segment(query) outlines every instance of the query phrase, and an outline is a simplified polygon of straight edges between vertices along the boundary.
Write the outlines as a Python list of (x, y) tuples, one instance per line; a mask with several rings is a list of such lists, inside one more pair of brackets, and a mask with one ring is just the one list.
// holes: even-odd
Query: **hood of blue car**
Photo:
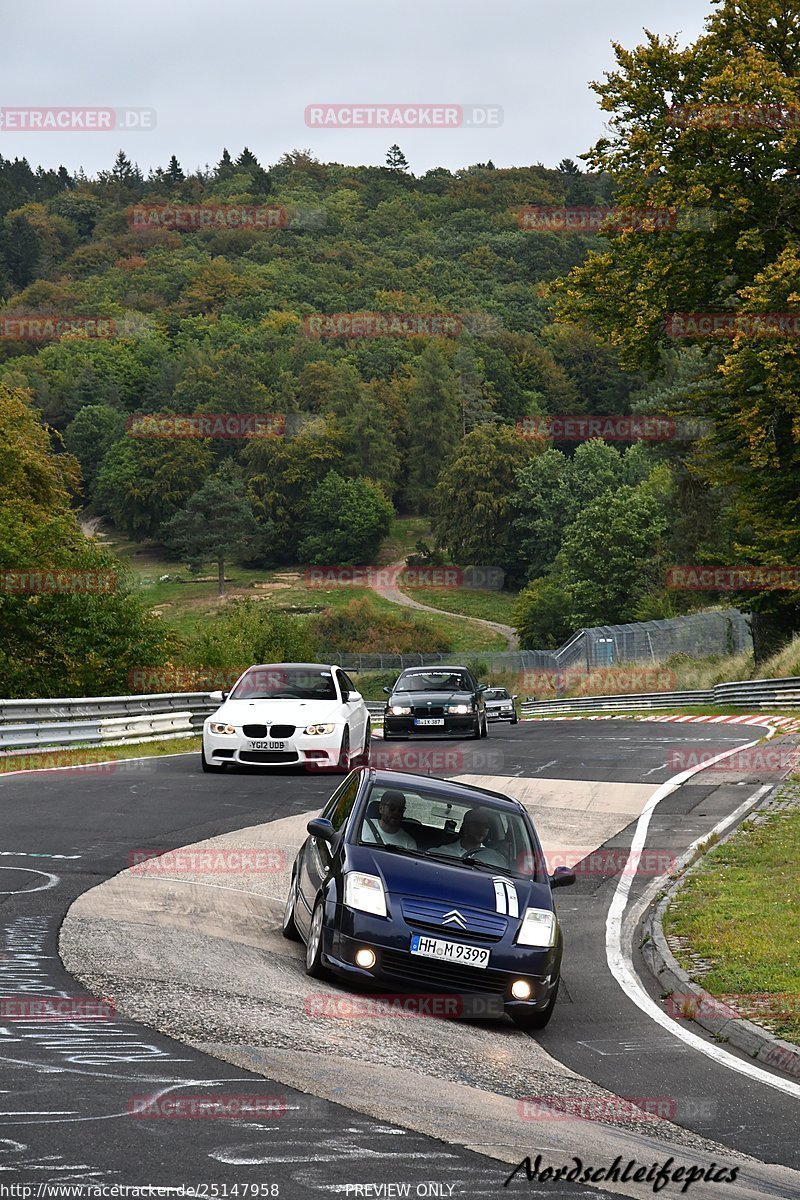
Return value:
[(388, 893), (398, 896), (415, 897), (439, 901), (457, 908), (463, 906), (488, 912), (505, 914), (522, 916), (526, 907), (535, 907), (548, 910), (554, 909), (549, 884), (535, 882), (527, 878), (505, 874), (499, 868), (491, 871), (432, 859), (428, 860), (364, 846), (352, 845), (348, 847), (349, 868), (380, 876)]

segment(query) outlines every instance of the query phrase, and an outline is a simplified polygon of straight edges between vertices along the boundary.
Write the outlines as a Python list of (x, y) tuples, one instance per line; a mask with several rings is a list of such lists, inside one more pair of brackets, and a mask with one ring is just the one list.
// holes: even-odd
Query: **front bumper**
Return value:
[(442, 719), (444, 724), (432, 726), (419, 726), (414, 724), (414, 718), (410, 716), (398, 716), (386, 714), (384, 718), (384, 733), (402, 734), (407, 737), (416, 736), (439, 736), (454, 735), (463, 736), (474, 732), (476, 723), (480, 719), (477, 713), (462, 715), (445, 715)]
[[(411, 954), (408, 950), (412, 933), (433, 933), (430, 929), (414, 929), (402, 921), (382, 919), (341, 907), (333, 928), (329, 927), (325, 947), (325, 959), (331, 970), (343, 979), (358, 980), (370, 989), (381, 988), (384, 992), (417, 993), (466, 998), (482, 997), (486, 1016), (498, 1016), (514, 1010), (535, 1012), (546, 1009), (557, 982), (561, 955), (561, 944), (546, 950), (532, 950), (506, 941), (486, 943), (491, 952), (488, 968), (480, 969)], [(355, 951), (367, 947), (376, 954), (376, 965), (368, 971), (355, 964)], [(531, 1000), (517, 1001), (511, 994), (511, 984), (522, 978), (532, 986)], [(467, 1003), (463, 1015), (476, 1015), (471, 1004)], [(442, 935), (453, 941), (451, 932)]]
[[(251, 739), (238, 732), (233, 735), (213, 734), (206, 728), (203, 734), (203, 744), (206, 759), (214, 764), (231, 763), (249, 766), (278, 767), (289, 765), (305, 765), (320, 768), (335, 766), (338, 762), (344, 728), (344, 724), (337, 724), (332, 734), (315, 736), (305, 734), (297, 730), (290, 738), (278, 739)], [(267, 744), (270, 740), (282, 742), (282, 749), (270, 749)]]
[(487, 716), (488, 720), (513, 720), (515, 715), (513, 710), (504, 711), (498, 708), (494, 709), (486, 708)]

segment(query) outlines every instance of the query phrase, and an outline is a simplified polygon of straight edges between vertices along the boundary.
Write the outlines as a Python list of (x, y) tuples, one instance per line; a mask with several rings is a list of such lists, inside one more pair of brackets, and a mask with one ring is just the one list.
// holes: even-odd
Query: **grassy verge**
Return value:
[(153, 758), (178, 753), (199, 752), (201, 740), (199, 736), (148, 742), (135, 745), (76, 747), (65, 748), (48, 753), (37, 751), (27, 755), (17, 754), (0, 758), (0, 778), (6, 773), (15, 771), (61, 767), (88, 767), (92, 764), (137, 759)]
[(396, 517), (392, 523), (389, 533), (382, 543), (377, 559), (377, 565), (382, 566), (403, 560), (416, 551), (416, 542), (422, 540), (431, 543), (432, 535), (428, 518), (422, 517)]
[(414, 600), (446, 612), (455, 613), (508, 625), (512, 625), (512, 613), (516, 598), (515, 593), (490, 590), (463, 588), (403, 587), (401, 582), (402, 590)]
[(748, 822), (725, 844), (709, 851), (678, 893), (665, 914), (664, 933), (685, 940), (675, 956), (690, 976), (697, 956), (711, 964), (711, 972), (701, 974), (696, 981), (715, 997), (725, 1000), (747, 1017), (789, 1041), (800, 1041), (800, 871), (800, 776), (785, 787), (783, 795), (794, 797), (798, 806), (771, 814), (761, 823)]
[[(367, 597), (376, 608), (396, 614), (402, 610), (370, 589), (346, 586), (321, 589), (307, 584), (303, 566), (272, 569), (245, 568), (233, 563), (226, 566), (226, 597), (219, 598), (216, 578), (211, 570), (194, 577), (178, 560), (168, 558), (159, 547), (139, 545), (114, 533), (107, 535), (109, 546), (133, 569), (146, 602), (159, 613), (163, 622), (185, 639), (196, 633), (234, 598), (255, 599), (273, 610), (289, 613), (302, 621), (329, 607), (339, 608), (355, 599)], [(507, 649), (505, 638), (479, 625), (454, 619), (443, 612), (441, 617), (415, 611), (414, 620), (438, 633), (443, 645), (448, 643), (454, 653)], [(412, 551), (417, 540), (429, 533), (427, 521), (421, 518), (402, 518), (395, 521), (379, 555), (381, 564), (396, 561)], [(373, 652), (380, 647), (364, 646), (364, 653)]]

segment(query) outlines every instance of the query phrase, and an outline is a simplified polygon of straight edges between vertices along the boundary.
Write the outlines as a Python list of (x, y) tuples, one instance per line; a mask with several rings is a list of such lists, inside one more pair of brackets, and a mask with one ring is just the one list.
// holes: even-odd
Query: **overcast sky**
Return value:
[[(564, 157), (577, 158), (603, 131), (603, 117), (587, 84), (612, 66), (612, 39), (628, 47), (641, 43), (643, 27), (690, 42), (701, 33), (710, 0), (572, 0), (494, 0), (406, 0), (390, 5), (381, 0), (303, 0), (295, 5), (268, 0), (138, 0), (126, 3), (90, 0), (77, 4), (40, 0), (38, 4), (4, 6), (0, 52), (0, 107), (101, 106), (156, 110), (156, 126), (150, 132), (21, 132), (0, 128), (0, 155), (27, 157), (32, 165), (83, 167), (90, 174), (109, 166), (120, 146), (146, 171), (177, 155), (185, 171), (216, 162), (224, 145), (235, 155), (247, 144), (265, 166), (293, 147), (308, 147), (323, 161), (382, 164), (390, 143), (399, 143), (416, 175), (438, 165), (453, 169), (490, 159), (498, 166), (557, 163)], [(493, 128), (387, 129), (315, 129), (304, 123), (307, 104), (380, 103), (490, 104), (503, 109), (503, 122)]]

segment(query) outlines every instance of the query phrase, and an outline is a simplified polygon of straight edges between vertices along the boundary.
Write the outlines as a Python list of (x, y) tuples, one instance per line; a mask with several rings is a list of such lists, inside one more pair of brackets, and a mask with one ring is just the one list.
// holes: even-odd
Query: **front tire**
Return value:
[(488, 715), (484, 714), (481, 736), (484, 738), (488, 737), (489, 730), (488, 723)]
[(308, 940), (306, 947), (306, 974), (312, 978), (323, 979), (327, 977), (327, 972), (322, 963), (323, 930), (324, 922), (324, 905), (322, 899), (318, 899), (313, 911)]
[(201, 746), (201, 767), (203, 772), (208, 773), (219, 773), (225, 771), (225, 765), (223, 764), (219, 765), (211, 763), (206, 759), (204, 746)]

